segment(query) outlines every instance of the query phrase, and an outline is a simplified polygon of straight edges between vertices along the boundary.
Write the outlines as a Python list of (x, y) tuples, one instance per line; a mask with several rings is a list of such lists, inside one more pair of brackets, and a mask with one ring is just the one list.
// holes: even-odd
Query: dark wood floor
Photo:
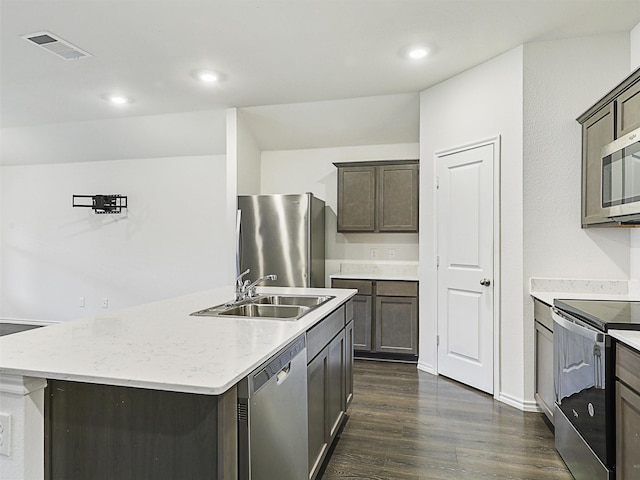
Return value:
[(18, 324), (4, 323), (0, 322), (0, 336), (7, 335), (41, 327), (38, 325), (32, 325)]
[(540, 414), (523, 412), (495, 401), (490, 396), (442, 377), (438, 377), (416, 370), (416, 365), (356, 360), (354, 372), (354, 399), (349, 411), (349, 418), (322, 475), (322, 480), (343, 479), (492, 479), (571, 480), (572, 477), (554, 448), (553, 436)]

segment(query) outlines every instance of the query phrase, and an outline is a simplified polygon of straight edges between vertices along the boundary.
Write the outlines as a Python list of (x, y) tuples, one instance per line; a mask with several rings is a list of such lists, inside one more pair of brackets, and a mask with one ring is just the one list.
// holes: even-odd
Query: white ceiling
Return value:
[[(379, 134), (386, 132), (398, 142), (417, 141), (417, 104), (408, 100), (420, 91), (525, 42), (628, 31), (640, 22), (640, 1), (610, 0), (260, 0), (199, 1), (117, 0), (0, 0), (0, 123), (3, 128), (92, 121), (127, 117), (216, 110), (232, 107), (257, 107), (246, 110), (248, 121), (263, 125), (260, 143), (267, 146), (272, 137), (296, 129), (321, 135), (322, 126), (301, 123), (292, 106), (266, 109), (260, 106), (349, 99), (346, 111), (361, 112), (334, 125), (338, 136), (341, 123), (370, 122), (373, 117), (391, 111), (407, 121), (391, 122)], [(90, 58), (66, 61), (23, 40), (20, 35), (47, 30), (92, 54)], [(200, 85), (192, 76), (195, 69), (208, 68), (224, 73), (224, 81), (215, 86)], [(407, 61), (400, 52), (413, 43), (425, 43), (434, 51), (425, 61)], [(134, 103), (123, 108), (115, 108), (100, 97), (107, 92), (121, 92), (136, 98)], [(360, 98), (391, 95), (388, 99), (372, 101), (373, 111)], [(405, 141), (400, 132), (412, 121), (413, 128)]]

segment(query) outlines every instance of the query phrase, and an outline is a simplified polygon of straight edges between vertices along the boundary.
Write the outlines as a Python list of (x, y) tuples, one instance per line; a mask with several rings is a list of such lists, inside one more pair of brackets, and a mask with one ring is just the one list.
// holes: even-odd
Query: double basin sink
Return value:
[(295, 321), (311, 311), (335, 297), (331, 296), (303, 295), (260, 295), (242, 301), (223, 304), (198, 311), (190, 314), (194, 316), (229, 317), (258, 319), (283, 320)]

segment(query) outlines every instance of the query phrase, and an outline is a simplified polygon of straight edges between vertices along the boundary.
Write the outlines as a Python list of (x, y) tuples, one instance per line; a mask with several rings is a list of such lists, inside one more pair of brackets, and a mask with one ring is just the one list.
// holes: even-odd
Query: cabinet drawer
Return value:
[(534, 298), (534, 319), (540, 323), (552, 332), (553, 332), (553, 320), (551, 314), (551, 307), (543, 302), (542, 302)]
[(409, 281), (377, 281), (377, 287), (376, 294), (382, 296), (394, 296), (413, 297), (417, 297), (418, 293), (418, 283)]
[(364, 295), (372, 295), (372, 282), (367, 280), (343, 279), (332, 279), (332, 287), (335, 288), (353, 289), (357, 289), (359, 294)]
[(616, 345), (616, 376), (622, 381), (640, 393), (640, 353), (633, 350), (618, 342)]
[(307, 358), (309, 362), (345, 327), (345, 306), (341, 307), (325, 318), (322, 322), (315, 326), (307, 332)]

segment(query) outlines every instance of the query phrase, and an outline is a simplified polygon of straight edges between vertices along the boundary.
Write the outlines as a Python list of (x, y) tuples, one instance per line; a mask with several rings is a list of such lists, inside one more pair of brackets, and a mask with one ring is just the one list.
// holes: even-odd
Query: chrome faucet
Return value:
[(250, 269), (247, 270), (243, 272), (236, 278), (235, 285), (235, 292), (234, 301), (238, 302), (243, 300), (252, 298), (256, 296), (256, 286), (260, 283), (267, 280), (276, 280), (278, 275), (272, 274), (266, 275), (258, 279), (251, 283), (248, 279), (243, 281), (243, 277), (250, 272)]
[(272, 280), (272, 281), (277, 279), (277, 274), (270, 274), (262, 277), (256, 280), (252, 283), (246, 286), (245, 294), (245, 298), (252, 298), (256, 296), (256, 287), (258, 284), (267, 280)]
[(247, 288), (250, 283), (250, 280), (242, 280), (246, 274), (250, 273), (250, 269), (247, 270), (239, 274), (235, 282), (235, 294), (234, 298), (235, 302), (243, 300), (246, 296)]

